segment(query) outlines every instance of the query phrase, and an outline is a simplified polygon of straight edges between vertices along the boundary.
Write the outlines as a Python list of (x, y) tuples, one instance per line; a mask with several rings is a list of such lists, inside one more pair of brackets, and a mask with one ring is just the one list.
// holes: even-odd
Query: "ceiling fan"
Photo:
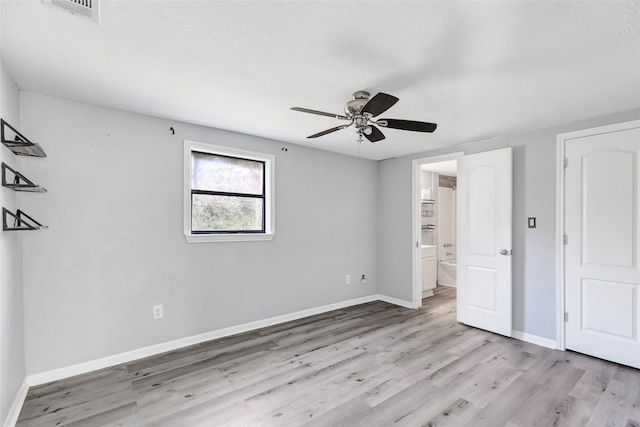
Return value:
[(358, 91), (353, 94), (353, 99), (347, 102), (345, 106), (345, 115), (335, 114), (299, 107), (292, 107), (291, 110), (307, 113), (331, 117), (342, 120), (349, 121), (349, 123), (331, 128), (309, 136), (306, 138), (316, 138), (354, 125), (358, 133), (358, 141), (361, 142), (363, 136), (371, 142), (376, 142), (385, 139), (384, 135), (375, 125), (382, 127), (396, 129), (421, 132), (435, 132), (437, 125), (434, 123), (430, 123), (418, 121), (382, 118), (375, 120), (373, 118), (384, 112), (393, 106), (400, 98), (381, 92), (370, 98), (370, 93), (365, 91)]

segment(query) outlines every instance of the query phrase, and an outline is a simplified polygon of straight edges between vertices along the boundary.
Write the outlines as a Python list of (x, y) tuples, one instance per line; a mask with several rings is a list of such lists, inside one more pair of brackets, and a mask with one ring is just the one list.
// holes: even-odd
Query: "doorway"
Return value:
[(436, 287), (441, 286), (456, 287), (457, 274), (456, 253), (456, 229), (457, 225), (456, 204), (457, 200), (456, 194), (457, 158), (445, 161), (422, 164), (420, 172), (420, 238), (422, 298), (432, 296)]
[[(443, 259), (444, 242), (440, 242), (443, 238), (439, 225), (441, 219), (438, 214), (439, 202), (439, 175), (444, 174), (457, 174), (457, 160), (465, 155), (462, 151), (446, 155), (413, 160), (413, 171), (414, 175), (413, 184), (413, 226), (416, 248), (414, 252), (413, 291), (413, 304), (415, 308), (421, 307), (423, 298), (433, 295), (433, 289), (437, 286), (438, 278), (438, 262)], [(447, 249), (455, 247), (455, 242), (447, 241), (447, 245), (451, 242), (454, 246), (447, 246)], [(444, 255), (448, 252), (453, 254), (453, 250), (444, 251)]]

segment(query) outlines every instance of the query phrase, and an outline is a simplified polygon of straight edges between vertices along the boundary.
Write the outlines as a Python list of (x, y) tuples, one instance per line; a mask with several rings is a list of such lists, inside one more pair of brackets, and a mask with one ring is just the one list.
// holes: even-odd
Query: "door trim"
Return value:
[(422, 307), (422, 291), (421, 278), (422, 272), (420, 255), (421, 255), (419, 246), (421, 242), (420, 213), (420, 204), (417, 202), (421, 199), (420, 176), (421, 165), (457, 159), (465, 155), (465, 151), (460, 151), (453, 153), (416, 159), (412, 161), (412, 263), (412, 308), (416, 309)]
[(559, 134), (558, 133), (556, 140), (556, 259), (556, 349), (566, 351), (566, 336), (564, 316), (565, 310), (565, 283), (564, 279), (565, 267), (564, 251), (563, 248), (564, 244), (563, 237), (565, 233), (564, 223), (565, 221), (565, 170), (564, 163), (566, 142), (573, 139), (589, 136), (621, 131), (640, 127), (640, 120), (635, 120)]

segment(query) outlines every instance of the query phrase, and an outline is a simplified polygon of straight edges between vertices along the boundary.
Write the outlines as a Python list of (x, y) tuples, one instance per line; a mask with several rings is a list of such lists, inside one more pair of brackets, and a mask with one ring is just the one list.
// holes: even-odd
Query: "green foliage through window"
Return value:
[(191, 172), (191, 233), (263, 233), (265, 229), (265, 166), (264, 162), (207, 153), (192, 151)]

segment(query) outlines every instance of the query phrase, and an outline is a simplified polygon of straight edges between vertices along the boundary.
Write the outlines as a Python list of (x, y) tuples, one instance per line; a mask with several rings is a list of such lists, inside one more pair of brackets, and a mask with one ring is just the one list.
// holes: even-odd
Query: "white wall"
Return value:
[[(46, 150), (48, 158), (24, 165), (25, 174), (48, 189), (48, 193), (25, 200), (25, 208), (50, 229), (30, 233), (24, 240), (24, 276), (28, 374), (35, 374), (210, 331), (377, 293), (376, 262), (377, 166), (375, 162), (254, 137), (22, 92), (21, 97), (21, 127)], [(276, 236), (272, 242), (205, 243), (187, 244), (182, 233), (183, 139), (192, 140), (268, 153), (276, 156)], [(345, 284), (345, 275), (367, 275), (368, 285)], [(152, 305), (164, 304), (164, 319), (152, 321)]]
[[(25, 364), (25, 352), (22, 268), (22, 232), (0, 231), (0, 426), (4, 423), (14, 402), (26, 375)], [(0, 60), (0, 117), (20, 130), (19, 109), (19, 94), (17, 86), (5, 68)], [(19, 205), (19, 200), (22, 196), (12, 190), (2, 187), (0, 191), (0, 205), (14, 212)], [(19, 169), (20, 165), (19, 158), (2, 145), (0, 149), (0, 161), (6, 163), (14, 169)]]
[[(412, 271), (411, 188), (412, 160), (463, 150), (468, 154), (511, 146), (513, 153), (513, 329), (549, 339), (555, 339), (555, 291), (555, 223), (556, 205), (555, 200), (556, 134), (565, 132), (636, 119), (640, 116), (640, 111), (636, 110), (552, 128), (497, 138), (490, 140), (383, 161), (379, 165), (380, 192), (379, 197), (379, 243), (378, 247), (379, 273), (378, 289), (380, 293), (407, 301), (412, 300)], [(537, 229), (527, 229), (527, 216), (537, 216)]]

